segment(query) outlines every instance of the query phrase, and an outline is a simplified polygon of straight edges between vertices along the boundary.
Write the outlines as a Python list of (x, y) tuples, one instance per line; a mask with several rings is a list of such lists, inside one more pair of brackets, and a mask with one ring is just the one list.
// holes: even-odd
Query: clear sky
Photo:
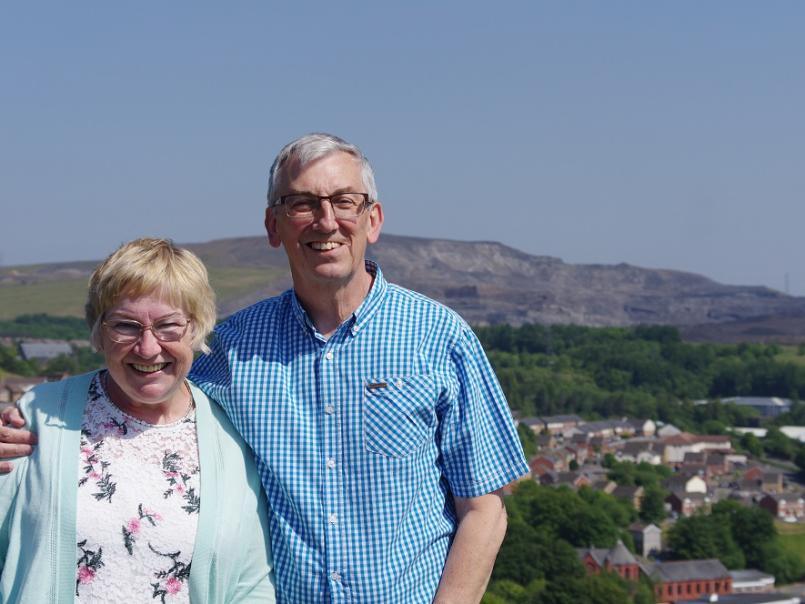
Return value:
[(261, 234), (267, 172), (275, 153), (290, 139), (311, 131), (330, 131), (359, 144), (374, 163), (386, 217), (385, 232), (405, 235), (502, 242), (530, 253), (557, 256), (569, 262), (619, 263), (694, 271), (728, 284), (762, 284), (783, 290), (787, 273), (791, 293), (805, 296), (805, 199), (805, 2), (685, 1), (407, 2), (4, 2), (0, 9), (0, 265), (101, 258), (123, 241), (142, 235), (165, 235), (182, 242)]

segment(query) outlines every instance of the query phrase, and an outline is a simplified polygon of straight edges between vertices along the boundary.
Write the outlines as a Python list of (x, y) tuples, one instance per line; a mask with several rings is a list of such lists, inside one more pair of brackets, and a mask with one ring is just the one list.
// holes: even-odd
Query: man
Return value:
[[(192, 378), (221, 404), (254, 451), (268, 499), (278, 601), (287, 603), (328, 602), (472, 603), (480, 601), (507, 526), (500, 488), (528, 471), (502, 392), (475, 335), (454, 312), (418, 294), (387, 283), (379, 267), (365, 258), (366, 246), (377, 241), (384, 220), (371, 166), (358, 148), (331, 134), (309, 134), (286, 145), (271, 168), (265, 224), (270, 245), (286, 249), (294, 289), (238, 312), (217, 328), (212, 353), (195, 362)], [(25, 436), (18, 436), (15, 450), (9, 430), (3, 428), (1, 457), (26, 451)]]

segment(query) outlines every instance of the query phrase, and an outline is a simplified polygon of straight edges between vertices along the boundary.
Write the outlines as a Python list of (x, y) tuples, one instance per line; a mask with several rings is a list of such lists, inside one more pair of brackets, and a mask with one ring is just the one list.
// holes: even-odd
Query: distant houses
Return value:
[(33, 341), (22, 341), (19, 346), (22, 358), (26, 360), (50, 360), (63, 355), (69, 355), (73, 354), (73, 348), (67, 341), (51, 341), (47, 342)]
[[(728, 404), (750, 408), (756, 411), (761, 417), (768, 418), (776, 417), (790, 410), (792, 403), (791, 399), (774, 397), (743, 397), (739, 396), (719, 399), (722, 404)], [(693, 401), (697, 405), (704, 405), (713, 403), (708, 399)]]

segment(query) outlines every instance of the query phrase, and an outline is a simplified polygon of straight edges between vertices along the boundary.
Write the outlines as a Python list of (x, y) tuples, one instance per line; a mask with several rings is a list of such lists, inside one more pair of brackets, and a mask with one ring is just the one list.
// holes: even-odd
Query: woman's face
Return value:
[(143, 329), (139, 339), (130, 343), (119, 343), (114, 341), (114, 326), (132, 328), (128, 322), (135, 321), (144, 326), (155, 326), (161, 331), (181, 330), (181, 326), (189, 319), (184, 311), (164, 301), (156, 294), (131, 298), (124, 298), (104, 314), (104, 324), (102, 328), (102, 347), (111, 380), (110, 393), (117, 404), (147, 411), (147, 406), (161, 406), (163, 412), (168, 413), (175, 409), (185, 409), (188, 403), (188, 395), (183, 384), (193, 362), (193, 351), (191, 347), (192, 323), (188, 326), (181, 339), (174, 341), (160, 341), (151, 329)]

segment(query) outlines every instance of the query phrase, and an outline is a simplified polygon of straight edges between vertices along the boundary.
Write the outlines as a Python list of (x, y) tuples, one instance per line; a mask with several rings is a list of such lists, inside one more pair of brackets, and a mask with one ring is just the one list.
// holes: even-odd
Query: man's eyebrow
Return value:
[[(344, 186), (336, 189), (329, 193), (329, 195), (336, 195), (344, 193), (348, 193), (357, 192), (354, 186)], [(318, 197), (320, 197), (314, 193), (307, 191), (297, 190), (291, 189), (286, 193), (282, 196), (289, 195), (308, 195)]]

